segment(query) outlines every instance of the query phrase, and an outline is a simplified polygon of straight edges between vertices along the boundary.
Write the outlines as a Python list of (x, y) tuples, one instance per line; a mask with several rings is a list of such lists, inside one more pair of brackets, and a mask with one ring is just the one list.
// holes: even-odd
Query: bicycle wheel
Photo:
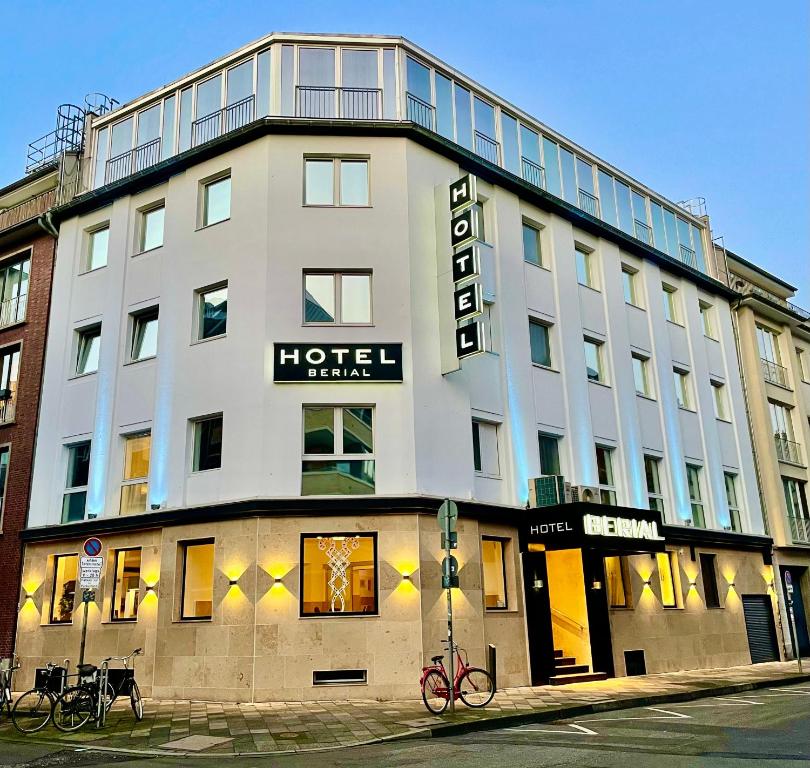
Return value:
[(41, 689), (32, 689), (23, 694), (17, 699), (11, 711), (11, 718), (14, 725), (21, 733), (34, 733), (46, 726), (53, 713), (54, 701), (51, 694)]
[(468, 668), (459, 681), (459, 689), (460, 697), (467, 706), (474, 708), (485, 707), (492, 699), (495, 693), (492, 676), (486, 670), (478, 668)]
[(57, 699), (54, 705), (53, 722), (57, 729), (66, 732), (76, 731), (82, 727), (92, 718), (96, 717), (96, 706), (95, 697), (89, 689), (82, 687), (69, 687)]
[(137, 721), (142, 721), (144, 712), (143, 701), (139, 689), (135, 680), (132, 679), (130, 691), (130, 699), (132, 710)]
[(447, 707), (449, 702), (449, 683), (445, 675), (438, 670), (434, 669), (429, 671), (424, 678), (422, 685), (422, 698), (427, 709), (434, 714), (442, 714)]

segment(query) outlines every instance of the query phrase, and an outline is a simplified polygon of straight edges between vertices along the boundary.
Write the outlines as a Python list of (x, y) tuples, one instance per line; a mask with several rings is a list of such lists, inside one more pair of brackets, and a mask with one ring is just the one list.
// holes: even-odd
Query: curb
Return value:
[[(287, 755), (299, 755), (316, 752), (336, 751), (349, 748), (417, 739), (450, 737), (482, 731), (495, 730), (529, 724), (572, 719), (597, 713), (664, 704), (691, 701), (714, 696), (723, 696), (766, 688), (793, 685), (810, 681), (810, 674), (797, 674), (789, 677), (725, 685), (675, 693), (636, 697), (578, 705), (563, 705), (542, 711), (499, 716), (458, 723), (441, 723), (411, 729), (400, 734), (393, 734), (352, 743), (299, 749), (224, 753), (202, 753), (154, 748), (140, 749), (131, 749), (70, 741), (36, 740), (36, 744), (58, 747), (79, 752), (101, 752), (144, 757), (209, 758), (263, 757)], [(26, 738), (0, 737), (0, 742), (21, 743), (31, 743)]]

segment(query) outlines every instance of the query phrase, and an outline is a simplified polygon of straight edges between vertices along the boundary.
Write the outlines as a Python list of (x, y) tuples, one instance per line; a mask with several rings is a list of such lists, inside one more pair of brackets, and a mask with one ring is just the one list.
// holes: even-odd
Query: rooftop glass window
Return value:
[(472, 120), (470, 98), (470, 91), (456, 83), (454, 84), (456, 117), (456, 142), (462, 146), (473, 150), (472, 131)]

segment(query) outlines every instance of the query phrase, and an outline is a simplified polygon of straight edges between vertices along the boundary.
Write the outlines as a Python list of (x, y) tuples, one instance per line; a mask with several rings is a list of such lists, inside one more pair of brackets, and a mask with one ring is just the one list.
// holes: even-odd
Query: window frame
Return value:
[[(639, 308), (643, 308), (639, 294), (637, 278), (640, 271), (626, 264), (622, 263), (621, 268), (623, 293), (625, 304)], [(628, 299), (628, 290), (629, 289), (630, 296)]]
[[(653, 400), (655, 399), (653, 390), (651, 386), (650, 367), (650, 357), (637, 352), (631, 352), (631, 356), (634, 376), (633, 375), (636, 395)], [(643, 390), (639, 390), (636, 374), (636, 362), (638, 362), (641, 376), (643, 380)]]
[[(706, 529), (706, 512), (702, 478), (704, 466), (687, 461), (685, 462), (687, 482), (687, 491), (689, 495), (690, 505), (690, 518), (692, 527)], [(695, 483), (699, 497), (693, 497), (691, 493), (690, 482), (689, 483), (690, 472), (693, 472)], [(699, 514), (702, 524), (698, 525), (696, 519), (696, 507), (700, 509)]]
[[(479, 477), (498, 479), (502, 478), (500, 443), (500, 423), (477, 417), (472, 415), (471, 421), (472, 427), (473, 449), (473, 461), (474, 474)], [(485, 455), (481, 448), (484, 444), (481, 440), (481, 425), (492, 429), (494, 433), (494, 456), (498, 465), (493, 473), (490, 468), (485, 465), (484, 459)], [(475, 465), (475, 455), (476, 435), (477, 433), (478, 455), (480, 460), (481, 468), (476, 470)]]
[[(742, 533), (742, 508), (739, 498), (738, 473), (723, 470), (726, 501), (729, 513), (729, 517), (730, 527), (733, 532)], [(730, 490), (733, 492), (734, 500), (734, 505), (732, 502)]]
[[(631, 583), (628, 560), (626, 556), (622, 555), (604, 555), (603, 559), (605, 575), (605, 590), (609, 610), (632, 610), (634, 606), (631, 588)], [(619, 564), (619, 571), (621, 575), (622, 587), (625, 600), (624, 604), (615, 604), (611, 602), (611, 597), (608, 579), (607, 560), (615, 557)]]
[(583, 336), (583, 350), (587, 349), (588, 344), (592, 345), (596, 351), (596, 357), (598, 378), (594, 378), (589, 375), (588, 370), (589, 370), (587, 353), (584, 354), (585, 359), (586, 377), (587, 381), (606, 386), (609, 386), (606, 368), (603, 348), (605, 345), (605, 341), (596, 339), (588, 336)]
[[(593, 259), (593, 250), (586, 247), (578, 243), (575, 243), (575, 268), (577, 283), (582, 286), (597, 291), (599, 290), (595, 277), (595, 273)], [(578, 254), (583, 257), (582, 261), (584, 268), (587, 282), (582, 282), (580, 272), (580, 260)]]
[[(562, 474), (562, 463), (560, 459), (560, 454), (559, 445), (562, 438), (560, 435), (540, 430), (538, 430), (538, 459), (539, 469), (541, 476), (554, 476)], [(548, 440), (553, 441), (554, 445), (554, 450), (556, 454), (556, 460), (558, 471), (552, 475), (549, 475), (543, 472), (542, 459), (543, 452), (541, 448), (541, 441)]]
[[(79, 557), (78, 553), (55, 553), (53, 557), (52, 570), (51, 601), (47, 625), (72, 625), (76, 607), (76, 594), (78, 590)], [(76, 576), (73, 597), (73, 605), (71, 609), (71, 616), (69, 620), (56, 620), (55, 615), (56, 598), (58, 563), (61, 558), (75, 558), (76, 564)]]
[(714, 306), (702, 300), (698, 301), (704, 338), (705, 337), (714, 340), (718, 340), (716, 333), (714, 318)]
[(202, 336), (203, 322), (203, 315), (205, 303), (204, 299), (206, 295), (225, 288), (226, 294), (226, 301), (229, 301), (229, 283), (227, 279), (195, 290), (194, 295), (194, 305), (193, 343), (201, 343), (215, 340), (227, 337), (227, 327), (228, 317), (226, 312), (225, 323), (225, 331), (219, 334), (205, 337)]
[(679, 408), (686, 411), (695, 412), (692, 402), (693, 398), (690, 377), (690, 371), (681, 367), (673, 366), (673, 380), (676, 398), (676, 403)]
[[(123, 513), (123, 504), (124, 488), (139, 485), (145, 485), (147, 496), (144, 512), (148, 511), (149, 507), (148, 500), (149, 476), (151, 472), (151, 453), (152, 445), (151, 441), (152, 433), (151, 428), (127, 433), (121, 435), (123, 442), (123, 452), (122, 475), (120, 483), (119, 500), (119, 516), (125, 516), (129, 513)], [(127, 478), (126, 457), (127, 445), (129, 440), (141, 438), (149, 436), (149, 454), (148, 461), (149, 465), (146, 476), (141, 476), (133, 478)]]
[[(110, 221), (107, 220), (93, 225), (85, 229), (85, 238), (79, 274), (88, 274), (108, 266), (109, 262), (109, 251)], [(94, 237), (102, 231), (107, 231), (107, 242), (104, 263), (94, 267), (92, 265)]]
[[(216, 573), (216, 540), (214, 537), (179, 541), (176, 543), (181, 548), (182, 566), (182, 571), (178, 621), (183, 622), (210, 621), (213, 619), (213, 597)], [(206, 616), (186, 616), (184, 611), (185, 605), (186, 582), (187, 572), (187, 554), (188, 548), (192, 546), (206, 545), (209, 544), (214, 546), (214, 560), (211, 579), (212, 589), (212, 610), (210, 615)]]
[[(130, 321), (130, 327), (127, 364), (132, 364), (154, 359), (157, 357), (157, 346), (159, 342), (159, 304), (155, 304), (129, 313)], [(140, 327), (143, 322), (157, 321), (158, 325), (158, 337), (156, 340), (156, 346), (154, 354), (147, 355), (139, 357), (135, 357), (135, 347)]]
[[(224, 440), (224, 420), (223, 413), (219, 412), (203, 416), (195, 417), (190, 419), (191, 427), (191, 474), (196, 475), (202, 473), (217, 471), (222, 469), (223, 448)], [(220, 443), (219, 466), (202, 469), (198, 466), (199, 460), (198, 432), (203, 423), (218, 420), (220, 423), (221, 439)], [(150, 447), (150, 460), (151, 458), (151, 445)]]
[[(229, 168), (218, 173), (200, 180), (198, 190), (198, 222), (197, 231), (203, 230), (232, 219), (232, 170)], [(226, 180), (229, 180), (228, 209), (228, 216), (214, 221), (208, 221), (209, 201), (209, 188)]]
[[(87, 493), (89, 488), (90, 470), (92, 458), (92, 439), (88, 439), (64, 444), (66, 458), (63, 475), (65, 484), (62, 493), (62, 500), (60, 512), (60, 521), (64, 516), (65, 500), (68, 495), (73, 495), (77, 493), (85, 493), (85, 499), (84, 508), (82, 519), (87, 519)], [(67, 486), (68, 476), (71, 464), (71, 451), (87, 445), (90, 452), (88, 459), (88, 480), (86, 485), (80, 486)]]
[[(380, 603), (379, 586), (380, 563), (377, 531), (363, 531), (341, 532), (313, 533), (304, 532), (300, 533), (299, 554), (300, 571), (299, 576), (299, 583), (298, 618), (376, 617), (380, 617)], [(303, 609), (304, 597), (304, 586), (305, 564), (304, 543), (306, 539), (329, 538), (340, 537), (338, 536), (372, 538), (373, 567), (374, 571), (374, 611), (365, 612), (361, 611), (356, 611), (305, 613)]]
[[(9, 473), (12, 450), (12, 442), (0, 443), (0, 458), (5, 454), (7, 457), (5, 464), (5, 473), (0, 484), (0, 535), (2, 535), (4, 522), (6, 494), (7, 494)], [(2, 468), (2, 462), (0, 459), (0, 468)]]
[[(136, 246), (133, 255), (136, 256), (156, 250), (163, 247), (165, 242), (165, 198), (150, 204), (142, 207), (137, 210), (138, 216), (136, 231)], [(147, 217), (161, 210), (164, 212), (164, 216), (161, 228), (161, 238), (159, 244), (148, 248), (145, 247), (145, 242)]]
[[(303, 269), (302, 274), (302, 327), (369, 327), (374, 326), (374, 286), (373, 269), (343, 269), (339, 270), (321, 269)], [(335, 317), (335, 321), (307, 321), (306, 316), (307, 290), (307, 276), (328, 276), (332, 278), (333, 296)], [(342, 281), (345, 276), (363, 276), (368, 278), (369, 310), (369, 320), (361, 322), (347, 322), (342, 320), (343, 310)]]
[(115, 618), (118, 581), (118, 558), (123, 553), (134, 551), (139, 551), (141, 554), (141, 559), (139, 565), (139, 593), (138, 597), (140, 601), (140, 590), (141, 574), (143, 559), (143, 548), (140, 546), (117, 548), (113, 557), (112, 584), (112, 588), (109, 621), (115, 623), (136, 623), (138, 620), (138, 605), (136, 603), (135, 616), (131, 618)]
[[(704, 604), (707, 609), (723, 609), (717, 577), (716, 562), (716, 554), (701, 552), (697, 554), (700, 568), (701, 579), (703, 583), (704, 597)], [(706, 570), (704, 564), (710, 561), (711, 578), (707, 587)], [(710, 601), (710, 597), (714, 598)]]
[[(0, 328), (6, 329), (25, 322), (27, 318), (27, 308), (31, 282), (31, 266), (33, 251), (32, 247), (27, 247), (3, 259), (0, 263), (0, 296), (5, 295), (7, 286), (9, 282), (9, 275), (16, 267), (16, 280), (11, 281), (13, 295), (1, 301), (0, 306), (7, 303), (16, 302), (16, 306), (11, 317), (7, 318), (7, 322), (0, 323)], [(25, 291), (23, 294), (23, 285), (25, 285)]]
[(731, 415), (729, 412), (729, 400), (727, 396), (726, 383), (713, 378), (709, 380), (713, 391), (713, 397), (715, 417), (718, 420), (729, 423), (731, 422)]
[[(553, 326), (551, 323), (545, 322), (535, 317), (529, 316), (529, 328), (530, 354), (532, 365), (551, 370), (553, 370), (553, 362), (551, 344), (551, 329)], [(532, 341), (533, 337), (532, 332), (532, 326), (536, 326), (545, 329), (546, 348), (548, 355), (548, 362), (542, 362), (535, 360), (534, 355), (535, 350)]]
[[(595, 443), (595, 454), (597, 470), (597, 486), (599, 489), (600, 503), (607, 506), (618, 506), (618, 496), (616, 482), (616, 469), (614, 465), (613, 458), (616, 451), (616, 447)], [(604, 452), (605, 460), (604, 465), (610, 482), (602, 483), (600, 478), (598, 477), (599, 459), (600, 452)], [(604, 501), (605, 496), (613, 501)]]
[(683, 321), (679, 298), (677, 298), (678, 288), (667, 283), (662, 282), (662, 289), (664, 305), (664, 314), (666, 321), (674, 324), (683, 327)]
[[(524, 218), (522, 221), (521, 233), (522, 237), (522, 249), (524, 262), (546, 269), (543, 258), (543, 252), (541, 240), (542, 227)], [(526, 257), (526, 243), (525, 232), (527, 229), (531, 230), (534, 234), (536, 245), (536, 255), (537, 260), (535, 261)]]
[[(100, 363), (100, 351), (102, 328), (102, 322), (100, 321), (75, 329), (75, 336), (76, 340), (73, 369), (70, 378), (79, 378), (92, 375), (97, 373)], [(98, 338), (99, 350), (99, 359), (94, 369), (89, 371), (79, 371), (79, 363), (81, 359), (85, 341), (89, 338), (94, 331), (98, 332), (92, 336)]]
[[(509, 611), (509, 604), (507, 566), (507, 543), (511, 543), (511, 538), (482, 534), (481, 539), (482, 590), (484, 601), (484, 611)], [(500, 546), (504, 602), (503, 606), (488, 607), (486, 604), (486, 593), (483, 545), (483, 541), (489, 541), (498, 542)]]
[[(303, 160), (302, 189), (302, 207), (309, 208), (331, 208), (364, 209), (373, 207), (371, 191), (371, 155), (333, 154), (325, 154), (309, 153), (304, 155)], [(307, 199), (307, 165), (309, 161), (320, 162), (330, 162), (332, 167), (332, 188), (331, 203), (310, 203)], [(363, 204), (343, 203), (342, 175), (342, 165), (344, 161), (350, 163), (365, 163), (366, 169), (366, 196), (367, 202)]]
[[(680, 576), (680, 570), (678, 553), (671, 550), (665, 550), (665, 552), (656, 552), (656, 568), (658, 572), (661, 602), (662, 607), (666, 610), (674, 610), (683, 609), (683, 597)], [(667, 556), (669, 563), (669, 570), (674, 601), (671, 605), (666, 603), (664, 599), (664, 586), (660, 562), (661, 556)]]
[[(663, 458), (649, 454), (644, 454), (643, 459), (645, 475), (645, 485), (648, 504), (648, 508), (655, 511), (659, 511), (663, 518), (666, 508), (666, 499), (662, 482), (660, 469), (663, 464)], [(657, 491), (650, 489), (648, 478), (647, 466), (648, 462), (654, 469), (654, 476), (658, 487)], [(650, 503), (654, 500), (660, 502), (660, 510), (657, 506), (653, 507)]]

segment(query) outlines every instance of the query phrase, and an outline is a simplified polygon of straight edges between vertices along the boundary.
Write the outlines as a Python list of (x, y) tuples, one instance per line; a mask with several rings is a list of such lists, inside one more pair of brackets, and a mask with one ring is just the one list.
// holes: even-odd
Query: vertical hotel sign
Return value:
[[(454, 318), (457, 324), (477, 317), (483, 313), (483, 299), (482, 286), (478, 279), (481, 274), (481, 257), (478, 242), (478, 220), (474, 206), (477, 200), (475, 177), (469, 174), (450, 184), (450, 196), (452, 263)], [(460, 360), (486, 351), (483, 327), (481, 320), (475, 320), (456, 327), (455, 334), (456, 357)]]

